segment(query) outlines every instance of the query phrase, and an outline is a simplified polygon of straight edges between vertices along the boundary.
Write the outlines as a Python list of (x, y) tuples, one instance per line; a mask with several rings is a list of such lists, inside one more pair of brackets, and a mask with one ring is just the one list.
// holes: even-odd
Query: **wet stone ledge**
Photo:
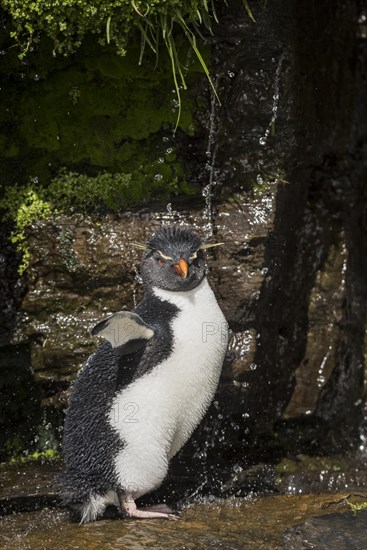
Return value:
[[(190, 550), (213, 548), (258, 548), (266, 550), (317, 548), (328, 550), (363, 549), (360, 543), (366, 531), (365, 511), (352, 511), (350, 506), (361, 507), (366, 500), (367, 493), (352, 497), (344, 492), (335, 494), (305, 495), (268, 494), (264, 496), (249, 495), (245, 498), (203, 495), (198, 486), (194, 497), (184, 493), (179, 504), (179, 521), (122, 519), (111, 511), (98, 522), (82, 525), (71, 521), (68, 511), (62, 508), (55, 494), (54, 479), (62, 466), (58, 461), (41, 464), (15, 464), (0, 468), (0, 483), (2, 494), (0, 501), (0, 546), (5, 550), (36, 548), (76, 548), (108, 548), (122, 550), (129, 548), (150, 549), (178, 549), (186, 548)], [(335, 541), (348, 541), (349, 546), (335, 546)], [(168, 493), (163, 498), (173, 505), (172, 495)], [(313, 541), (317, 546), (306, 546)], [(325, 538), (328, 532), (330, 539)]]

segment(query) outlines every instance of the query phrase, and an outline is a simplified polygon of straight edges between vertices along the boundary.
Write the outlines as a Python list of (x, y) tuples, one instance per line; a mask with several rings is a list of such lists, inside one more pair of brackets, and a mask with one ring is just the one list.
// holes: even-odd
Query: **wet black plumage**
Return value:
[[(104, 342), (90, 358), (74, 382), (65, 421), (63, 443), (64, 472), (58, 479), (64, 504), (73, 506), (85, 503), (90, 493), (102, 494), (111, 489), (120, 490), (114, 471), (112, 460), (124, 444), (110, 426), (108, 419), (114, 397), (119, 390), (152, 369), (170, 354), (172, 347), (172, 338), (170, 323), (176, 312), (173, 305), (159, 301), (155, 296), (147, 295), (134, 311), (145, 321), (156, 329), (156, 337), (153, 342), (135, 341), (136, 350), (130, 353), (133, 340), (118, 348), (113, 348), (109, 342)], [(151, 346), (150, 361), (141, 361), (146, 345)]]

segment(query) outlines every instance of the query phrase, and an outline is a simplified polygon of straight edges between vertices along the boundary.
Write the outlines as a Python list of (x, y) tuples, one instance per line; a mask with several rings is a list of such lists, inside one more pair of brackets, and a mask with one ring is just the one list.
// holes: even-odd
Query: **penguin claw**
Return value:
[(180, 519), (178, 515), (175, 513), (171, 514), (167, 514), (167, 519), (172, 521), (176, 521)]

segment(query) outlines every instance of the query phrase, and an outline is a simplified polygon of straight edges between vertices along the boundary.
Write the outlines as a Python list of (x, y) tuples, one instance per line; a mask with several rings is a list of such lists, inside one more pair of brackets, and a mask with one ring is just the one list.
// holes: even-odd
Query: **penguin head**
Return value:
[(204, 255), (202, 249), (203, 244), (199, 237), (194, 234), (190, 229), (180, 226), (164, 226), (156, 232), (146, 245), (141, 246), (146, 250), (143, 256), (141, 268), (141, 274), (145, 287), (157, 287), (165, 290), (174, 291), (188, 291), (193, 289), (199, 285), (206, 275), (206, 271)]

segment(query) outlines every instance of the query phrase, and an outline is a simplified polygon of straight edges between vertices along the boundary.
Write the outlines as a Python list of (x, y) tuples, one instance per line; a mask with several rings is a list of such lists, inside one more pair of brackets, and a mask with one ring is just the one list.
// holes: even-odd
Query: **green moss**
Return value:
[(73, 172), (69, 172), (62, 170), (57, 177), (53, 179), (50, 185), (45, 192), (49, 199), (60, 209), (64, 211), (73, 208), (80, 211), (93, 209), (99, 204), (103, 204), (111, 210), (117, 210), (127, 205), (136, 202), (136, 197), (141, 194), (136, 186), (132, 185), (130, 174), (116, 174), (102, 173), (95, 177), (91, 177)]
[[(15, 58), (1, 75), (4, 83), (0, 91), (0, 102), (7, 107), (1, 110), (0, 119), (7, 133), (0, 142), (0, 154), (5, 159), (0, 169), (0, 177), (4, 184), (27, 181), (30, 174), (36, 174), (44, 186), (55, 175), (60, 167), (67, 166), (71, 171), (86, 172), (92, 175), (102, 171), (130, 173), (142, 172), (140, 166), (152, 163), (165, 152), (166, 147), (161, 138), (166, 134), (172, 143), (172, 131), (177, 115), (177, 95), (173, 92), (167, 57), (162, 56), (161, 70), (141, 72), (139, 78), (133, 75), (136, 66), (137, 48), (132, 48), (123, 60), (120, 71), (113, 76), (108, 76), (98, 68), (103, 67), (106, 58), (120, 65), (119, 57), (111, 52), (105, 52), (93, 44), (86, 46), (87, 54), (83, 51), (76, 61), (67, 63), (58, 57), (41, 78), (41, 67), (45, 66), (47, 47), (45, 42), (42, 56), (39, 50), (30, 56), (27, 72), (20, 80), (13, 76), (24, 69)], [(195, 131), (194, 114), (197, 107), (196, 100), (183, 91), (186, 96), (181, 113), (180, 130), (191, 136)], [(198, 67), (191, 61), (187, 64), (192, 82), (196, 78)], [(150, 183), (145, 179), (144, 188)], [(34, 73), (40, 79), (34, 80)]]
[(101, 0), (97, 2), (87, 2), (79, 0), (44, 0), (40, 2), (36, 0), (3, 0), (2, 4), (12, 17), (14, 25), (12, 36), (21, 43), (23, 54), (27, 53), (32, 41), (37, 41), (39, 31), (43, 32), (53, 40), (55, 50), (62, 53), (69, 53), (79, 47), (87, 33), (94, 33), (101, 44), (114, 43), (121, 55), (125, 55), (127, 45), (134, 31), (138, 30), (141, 34), (145, 44), (149, 47), (154, 48), (156, 44), (156, 31), (162, 32), (162, 38), (172, 33), (171, 26), (183, 28), (188, 24), (194, 25), (203, 24), (210, 28), (212, 18), (215, 13), (213, 4), (204, 0), (154, 0), (150, 2), (125, 0)]
[(11, 240), (16, 246), (18, 252), (22, 253), (22, 261), (19, 267), (19, 273), (22, 274), (27, 267), (29, 262), (29, 250), (26, 241), (26, 230), (33, 223), (38, 220), (48, 218), (52, 211), (52, 208), (50, 203), (42, 198), (31, 186), (25, 187), (7, 187), (5, 196), (0, 202), (0, 207), (6, 211), (5, 217), (14, 221), (16, 228), (11, 235)]
[(347, 501), (348, 504), (352, 510), (352, 511), (356, 513), (356, 512), (367, 509), (367, 501), (357, 504)]
[(61, 455), (58, 451), (52, 449), (48, 449), (44, 451), (38, 451), (30, 453), (26, 455), (18, 453), (11, 457), (9, 461), (1, 464), (0, 467), (7, 467), (8, 464), (23, 464), (33, 462), (42, 462), (46, 460), (52, 460), (59, 459)]
[[(147, 48), (156, 55), (155, 66), (160, 58), (160, 48), (162, 44), (168, 56), (173, 84), (177, 94), (178, 110), (175, 131), (181, 118), (181, 88), (186, 89), (186, 79), (187, 69), (182, 50), (179, 46), (177, 36), (184, 39), (196, 58), (216, 94), (205, 60), (197, 45), (197, 36), (201, 36), (200, 27), (204, 27), (211, 32), (212, 20), (218, 21), (213, 0), (154, 0), (149, 2), (136, 0), (102, 0), (97, 3), (83, 2), (79, 0), (52, 0), (35, 1), (3, 0), (3, 5), (12, 17), (13, 29), (11, 35), (21, 46), (20, 58), (24, 57), (39, 39), (39, 32), (53, 39), (53, 52), (68, 54), (79, 48), (88, 32), (98, 36), (98, 41), (101, 45), (114, 44), (117, 52), (121, 57), (126, 54), (127, 45), (131, 46), (138, 32), (140, 36), (139, 55), (136, 60), (136, 66), (140, 65)], [(120, 79), (122, 66), (116, 58), (107, 56), (96, 65), (104, 75)]]
[[(171, 128), (176, 120), (175, 95), (171, 91), (172, 87), (169, 76), (161, 74), (147, 75), (132, 82), (128, 71), (114, 76), (108, 76), (98, 70), (102, 60), (108, 58), (118, 60), (117, 56), (96, 53), (91, 64), (91, 56), (87, 59), (86, 66), (97, 68), (81, 71), (72, 67), (53, 75), (46, 80), (32, 85), (32, 93), (25, 95), (19, 106), (20, 132), (29, 148), (44, 149), (73, 163), (88, 161), (97, 166), (108, 167), (119, 162), (116, 150), (122, 141), (146, 139), (163, 129)], [(193, 113), (195, 106), (188, 96), (181, 111), (180, 128), (187, 133), (193, 133)]]

